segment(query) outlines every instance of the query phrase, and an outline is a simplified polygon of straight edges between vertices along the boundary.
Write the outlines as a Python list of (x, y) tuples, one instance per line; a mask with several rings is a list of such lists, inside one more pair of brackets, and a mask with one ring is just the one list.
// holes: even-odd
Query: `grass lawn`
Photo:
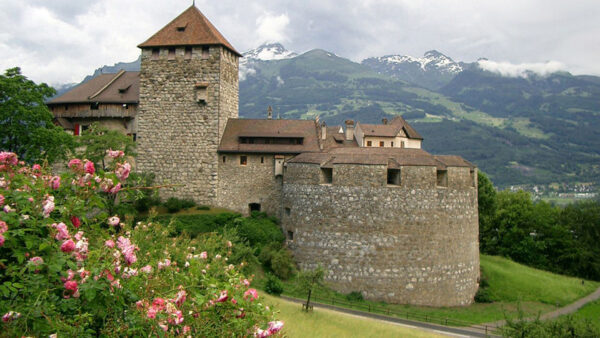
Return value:
[(487, 276), (490, 287), (490, 292), (494, 300), (513, 302), (522, 301), (533, 301), (553, 305), (565, 306), (586, 295), (598, 288), (600, 283), (597, 282), (587, 281), (582, 285), (582, 279), (563, 276), (540, 270), (530, 268), (501, 257), (481, 255), (481, 264), (483, 273)]
[[(372, 311), (387, 314), (388, 311), (405, 318), (407, 311), (410, 319), (424, 320), (427, 315), (429, 321), (441, 323), (446, 318), (453, 320), (449, 325), (463, 326), (496, 321), (504, 319), (506, 315), (513, 317), (517, 316), (519, 306), (527, 314), (532, 316), (557, 309), (556, 305), (564, 306), (594, 291), (600, 284), (597, 282), (587, 281), (582, 285), (580, 279), (563, 276), (531, 268), (511, 261), (506, 258), (480, 255), (481, 267), (488, 279), (490, 293), (494, 301), (493, 303), (477, 303), (464, 307), (447, 307), (437, 308), (367, 301), (349, 302), (345, 295), (326, 289), (317, 290), (314, 294), (319, 302), (349, 307), (366, 311), (370, 307)], [(305, 298), (305, 293), (298, 286), (293, 279), (284, 283), (284, 294), (292, 297)]]
[(277, 319), (284, 321), (283, 335), (287, 337), (444, 337), (435, 333), (388, 323), (376, 320), (357, 317), (328, 310), (315, 308), (312, 312), (307, 313), (301, 310), (301, 305), (263, 294), (260, 296), (266, 298), (262, 301), (266, 304), (273, 305), (278, 312)]
[(600, 327), (600, 300), (597, 300), (584, 306), (577, 311), (573, 315), (578, 318), (587, 319), (591, 321), (599, 327)]

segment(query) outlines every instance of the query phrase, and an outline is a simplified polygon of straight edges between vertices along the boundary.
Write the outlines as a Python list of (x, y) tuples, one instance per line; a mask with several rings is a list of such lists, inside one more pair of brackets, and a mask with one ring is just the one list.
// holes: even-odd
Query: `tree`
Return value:
[(61, 128), (53, 124), (53, 117), (45, 104), (45, 99), (53, 95), (56, 91), (44, 83), (38, 85), (21, 74), (20, 68), (7, 69), (4, 75), (0, 75), (0, 150), (3, 150), (16, 153), (21, 159), (29, 163), (36, 162), (46, 159), (51, 163), (59, 159), (66, 159), (67, 155), (75, 148), (74, 138)]
[(106, 168), (104, 161), (107, 149), (123, 149), (125, 156), (134, 156), (135, 143), (130, 137), (116, 130), (111, 130), (96, 123), (92, 123), (87, 130), (85, 130), (79, 138), (78, 144), (81, 150), (79, 156), (87, 159), (97, 164), (102, 164), (102, 168)]
[(480, 251), (484, 253), (490, 253), (490, 244), (495, 236), (497, 236), (493, 222), (497, 207), (496, 196), (496, 190), (487, 175), (480, 171), (478, 171), (478, 200), (479, 222)]
[(320, 265), (316, 269), (312, 270), (305, 270), (301, 271), (298, 275), (299, 282), (302, 289), (307, 291), (307, 301), (305, 305), (305, 310), (308, 311), (310, 307), (310, 302), (312, 291), (315, 287), (322, 285), (324, 279), (325, 271)]

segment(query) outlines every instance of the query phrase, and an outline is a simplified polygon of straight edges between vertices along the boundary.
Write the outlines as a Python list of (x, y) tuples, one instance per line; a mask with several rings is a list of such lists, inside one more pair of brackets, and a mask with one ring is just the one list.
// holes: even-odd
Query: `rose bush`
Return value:
[(115, 201), (127, 199), (132, 190), (127, 181), (131, 167), (118, 152), (110, 150), (107, 154), (114, 159), (105, 171), (86, 160), (74, 159), (69, 162), (69, 171), (58, 176), (50, 174), (45, 166), (28, 167), (12, 153), (0, 152), (0, 310), (3, 334), (10, 336), (46, 336), (57, 333), (61, 336), (139, 336), (269, 336), (280, 331), (283, 324), (273, 318), (273, 312), (261, 303), (260, 297), (240, 271), (245, 262), (233, 266), (229, 261), (234, 246), (226, 237), (213, 234), (199, 236), (193, 239), (183, 236), (169, 238), (170, 226), (151, 222), (132, 224), (134, 219), (114, 213)]

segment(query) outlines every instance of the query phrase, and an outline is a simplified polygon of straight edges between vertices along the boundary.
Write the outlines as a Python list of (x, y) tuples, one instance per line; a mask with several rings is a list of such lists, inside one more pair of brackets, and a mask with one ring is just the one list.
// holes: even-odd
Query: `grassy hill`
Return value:
[[(397, 304), (389, 304), (369, 301), (349, 302), (346, 295), (338, 293), (326, 288), (314, 292), (318, 301), (337, 304), (341, 306), (345, 304), (354, 304), (354, 308), (365, 310), (369, 305), (374, 312), (385, 313), (396, 313), (406, 317), (407, 311), (413, 319), (434, 318), (439, 322), (446, 318), (455, 320), (454, 326), (461, 322), (466, 325), (492, 322), (501, 320), (508, 316), (512, 318), (517, 317), (519, 307), (529, 316), (534, 316), (540, 313), (545, 313), (570, 303), (592, 292), (599, 287), (600, 283), (592, 281), (586, 281), (583, 285), (580, 279), (555, 274), (522, 265), (501, 257), (480, 255), (481, 269), (486, 277), (489, 284), (489, 290), (493, 303), (477, 303), (464, 307), (450, 307), (436, 308)], [(306, 297), (305, 293), (300, 289), (294, 280), (290, 280), (284, 283), (284, 294), (302, 299)]]

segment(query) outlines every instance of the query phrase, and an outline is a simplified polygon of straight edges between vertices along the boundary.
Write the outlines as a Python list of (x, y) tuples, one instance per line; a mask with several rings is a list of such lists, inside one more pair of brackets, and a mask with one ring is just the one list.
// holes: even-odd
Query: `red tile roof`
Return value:
[(97, 102), (104, 103), (139, 103), (139, 72), (131, 72), (121, 71), (118, 73), (102, 74), (90, 80), (75, 87), (62, 95), (51, 100), (46, 104), (85, 103)]
[[(316, 152), (320, 151), (315, 121), (309, 120), (283, 120), (277, 119), (273, 120), (265, 119), (233, 119), (229, 118), (227, 123), (218, 151), (223, 152), (250, 153), (266, 153), (297, 154), (305, 152)], [(256, 143), (252, 144), (239, 142), (241, 137), (285, 138), (302, 138), (302, 144), (268, 144)]]
[(144, 42), (137, 46), (140, 48), (176, 46), (222, 45), (238, 56), (243, 56), (233, 48), (233, 47), (200, 11), (200, 10), (193, 5)]
[(404, 130), (408, 138), (413, 139), (418, 139), (423, 140), (422, 136), (400, 116), (398, 116), (391, 120), (388, 124), (365, 124), (359, 123), (360, 127), (363, 132), (365, 136), (388, 137), (396, 137), (400, 131), (400, 130)]

